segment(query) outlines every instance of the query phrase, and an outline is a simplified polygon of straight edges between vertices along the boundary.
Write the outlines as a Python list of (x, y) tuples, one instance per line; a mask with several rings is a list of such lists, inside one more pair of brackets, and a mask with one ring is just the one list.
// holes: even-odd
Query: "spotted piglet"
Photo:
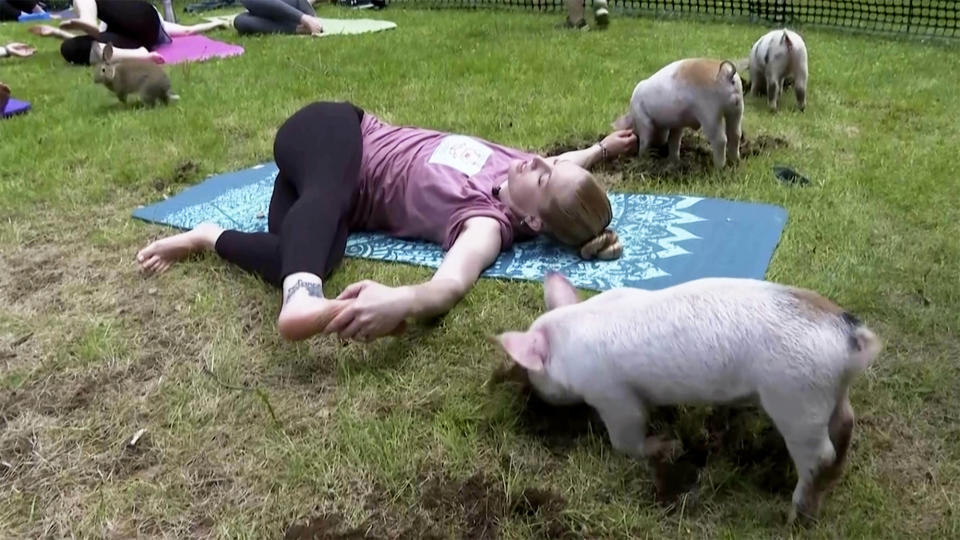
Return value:
[(638, 139), (638, 151), (642, 152), (652, 144), (659, 145), (668, 144), (670, 159), (678, 160), (683, 128), (701, 129), (710, 142), (715, 166), (722, 169), (728, 160), (734, 163), (739, 162), (739, 147), (743, 109), (743, 87), (735, 65), (730, 61), (695, 58), (675, 61), (662, 68), (653, 75), (637, 84), (632, 94), (628, 111), (613, 123), (614, 129), (633, 129)]
[(596, 409), (606, 426), (613, 448), (636, 458), (655, 456), (664, 449), (664, 440), (645, 436), (649, 407), (666, 405), (728, 403), (744, 399), (758, 400), (784, 438), (798, 475), (789, 519), (816, 516), (822, 494), (839, 477), (851, 438), (854, 418), (847, 391), (853, 380), (881, 352), (881, 340), (855, 317), (813, 291), (752, 279), (706, 278), (655, 291), (629, 288), (613, 289), (581, 302), (574, 286), (556, 272), (545, 279), (546, 311), (525, 331), (506, 332), (495, 338), (513, 361), (524, 368), (535, 391), (550, 404), (586, 403)]

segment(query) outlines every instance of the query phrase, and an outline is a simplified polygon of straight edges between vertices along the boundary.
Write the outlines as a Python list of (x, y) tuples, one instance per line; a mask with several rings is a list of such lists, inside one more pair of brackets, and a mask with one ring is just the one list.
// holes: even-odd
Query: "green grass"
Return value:
[[(350, 100), (388, 121), (468, 133), (533, 150), (596, 136), (622, 111), (637, 80), (678, 57), (705, 55), (744, 57), (763, 27), (618, 18), (605, 33), (557, 31), (561, 17), (508, 12), (390, 10), (366, 15), (394, 20), (400, 28), (382, 34), (314, 40), (292, 37), (240, 38), (225, 32), (216, 35), (247, 47), (241, 58), (168, 68), (181, 101), (168, 109), (125, 108), (93, 81), (89, 70), (64, 65), (53, 42), (34, 39), (22, 25), (0, 25), (0, 41), (31, 41), (41, 49), (30, 61), (4, 61), (0, 77), (35, 108), (28, 115), (0, 122), (0, 525), (3, 537), (280, 537), (295, 521), (315, 517), (314, 528), (358, 528), (378, 537), (495, 537), (675, 537), (763, 538), (800, 534), (782, 526), (793, 476), (767, 490), (768, 462), (740, 463), (743, 450), (733, 444), (711, 454), (697, 489), (670, 509), (654, 504), (648, 467), (613, 452), (603, 433), (572, 417), (554, 433), (541, 433), (514, 387), (480, 388), (500, 358), (484, 337), (496, 331), (527, 326), (541, 310), (540, 284), (482, 280), (462, 303), (435, 324), (418, 324), (403, 338), (346, 347), (329, 338), (288, 345), (277, 336), (278, 293), (213, 256), (193, 258), (156, 280), (140, 277), (132, 260), (137, 248), (171, 230), (134, 221), (131, 210), (222, 172), (270, 160), (274, 131), (285, 118), (314, 99)], [(670, 180), (608, 170), (600, 175), (619, 190), (692, 194), (772, 203), (787, 207), (790, 217), (767, 278), (820, 291), (861, 316), (887, 342), (884, 354), (853, 388), (858, 424), (847, 474), (826, 500), (821, 519), (806, 535), (817, 537), (958, 537), (960, 297), (956, 270), (960, 255), (960, 186), (954, 172), (960, 107), (954, 49), (807, 30), (812, 76), (807, 113), (795, 113), (791, 94), (777, 116), (750, 99), (745, 115), (747, 134), (784, 137), (790, 146), (751, 158), (735, 170)], [(363, 277), (394, 285), (427, 279), (426, 269), (350, 259), (327, 285), (330, 294)], [(706, 412), (694, 407), (655, 427), (698, 437)], [(783, 186), (770, 172), (779, 163), (791, 164), (814, 181), (806, 188)], [(741, 440), (744, 449), (757, 449), (756, 425)], [(141, 428), (148, 430), (132, 450), (125, 443)], [(324, 7), (325, 16), (357, 15)], [(758, 450), (782, 455), (779, 443)]]

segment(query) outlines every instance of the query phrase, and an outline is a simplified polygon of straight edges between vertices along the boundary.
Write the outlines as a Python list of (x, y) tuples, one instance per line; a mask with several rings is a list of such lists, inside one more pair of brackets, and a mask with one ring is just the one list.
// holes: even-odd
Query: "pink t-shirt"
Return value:
[(359, 197), (350, 221), (353, 229), (384, 232), (396, 237), (427, 240), (440, 244), (445, 251), (452, 246), (467, 219), (480, 216), (494, 218), (501, 225), (501, 250), (511, 248), (515, 236), (529, 235), (506, 205), (493, 195), (492, 190), (506, 179), (509, 162), (514, 159), (529, 159), (534, 155), (475, 138), (413, 127), (395, 126), (386, 123), (365, 112), (361, 125), (363, 145)]

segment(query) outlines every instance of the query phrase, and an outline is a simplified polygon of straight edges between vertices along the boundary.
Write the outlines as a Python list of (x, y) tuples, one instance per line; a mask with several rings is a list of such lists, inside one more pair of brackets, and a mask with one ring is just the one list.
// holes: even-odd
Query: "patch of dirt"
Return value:
[(559, 495), (551, 491), (533, 487), (534, 488), (525, 488), (516, 499), (511, 510), (513, 514), (527, 517), (531, 517), (539, 513), (553, 513), (561, 511), (565, 505), (564, 499)]
[(52, 388), (48, 385), (34, 385), (7, 392), (0, 401), (0, 426), (29, 410), (45, 416), (64, 416), (90, 405), (96, 395), (103, 392), (104, 378), (101, 373), (99, 376), (91, 375), (78, 380), (56, 385)]
[(350, 539), (363, 540), (377, 537), (368, 534), (359, 527), (353, 528), (344, 526), (342, 517), (336, 514), (324, 514), (289, 526), (284, 535), (284, 540), (346, 540)]
[(510, 518), (530, 521), (539, 538), (564, 539), (577, 537), (563, 522), (561, 514), (565, 507), (565, 500), (558, 493), (536, 487), (528, 487), (508, 496), (503, 492), (501, 484), (480, 473), (476, 473), (462, 480), (454, 480), (442, 475), (431, 478), (422, 485), (421, 494), (422, 511), (413, 511), (408, 515), (397, 516), (384, 511), (385, 502), (377, 497), (365, 507), (372, 515), (361, 524), (353, 527), (337, 512), (321, 512), (314, 516), (298, 520), (285, 528), (284, 540), (378, 540), (382, 539), (441, 540), (448, 537), (437, 530), (455, 521), (459, 526), (456, 537), (473, 540), (500, 538), (500, 521)]
[(145, 432), (133, 446), (129, 444), (129, 437), (123, 441), (111, 465), (111, 474), (116, 475), (121, 478), (125, 478), (144, 470), (160, 462), (160, 453), (153, 443), (149, 432)]
[[(613, 173), (620, 173), (622, 179), (632, 178), (681, 180), (701, 177), (714, 171), (712, 156), (709, 143), (699, 130), (695, 131), (687, 129), (684, 134), (681, 144), (679, 162), (673, 162), (667, 158), (667, 145), (649, 147), (644, 155), (630, 154), (621, 155), (617, 159), (598, 164), (595, 169), (600, 172)], [(775, 150), (788, 147), (790, 142), (781, 137), (762, 135), (751, 137), (744, 133), (741, 138), (740, 145), (741, 161), (757, 156), (771, 153)], [(591, 137), (582, 137), (557, 143), (544, 151), (546, 155), (555, 155), (565, 152), (584, 148), (603, 138), (607, 134), (601, 134)]]
[(561, 514), (566, 505), (563, 497), (552, 491), (536, 487), (528, 487), (509, 495), (505, 494), (500, 483), (492, 480), (481, 473), (476, 473), (461, 481), (441, 477), (434, 477), (424, 485), (422, 492), (422, 503), (434, 520), (441, 523), (454, 519), (459, 520), (461, 538), (486, 539), (499, 538), (500, 521), (509, 517), (531, 520), (540, 534), (549, 538), (567, 538), (573, 536), (562, 520)]
[(438, 534), (416, 516), (411, 526), (401, 527), (397, 525), (407, 520), (393, 516), (378, 520), (373, 517), (369, 518), (360, 526), (352, 527), (348, 525), (340, 514), (333, 512), (325, 512), (309, 518), (301, 519), (286, 527), (284, 535), (284, 540), (379, 540), (383, 539), (398, 540), (443, 540), (443, 536)]
[(199, 170), (199, 165), (190, 160), (177, 164), (169, 178), (156, 178), (153, 182), (153, 186), (156, 191), (162, 192), (169, 187), (185, 184), (193, 180)]
[(64, 277), (63, 265), (65, 260), (69, 259), (63, 251), (56, 247), (48, 245), (34, 245), (0, 260), (0, 266), (6, 275), (7, 279), (0, 281), (6, 297), (11, 303), (20, 303), (35, 293), (45, 290), (44, 299), (45, 303), (51, 303)]
[(481, 474), (477, 473), (460, 482), (452, 481), (441, 478), (435, 478), (427, 483), (423, 491), (423, 504), (432, 513), (459, 514), (464, 538), (486, 539), (498, 537), (499, 518), (507, 513), (507, 501), (502, 491)]

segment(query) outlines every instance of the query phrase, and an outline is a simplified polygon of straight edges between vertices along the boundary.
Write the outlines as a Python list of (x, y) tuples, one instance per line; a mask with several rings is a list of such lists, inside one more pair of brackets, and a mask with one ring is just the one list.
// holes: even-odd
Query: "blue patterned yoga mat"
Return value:
[[(611, 193), (609, 197), (613, 208), (613, 225), (623, 246), (622, 258), (612, 261), (584, 261), (572, 250), (545, 237), (517, 244), (509, 251), (503, 252), (483, 276), (540, 281), (547, 271), (560, 271), (578, 287), (599, 291), (621, 286), (659, 289), (702, 277), (728, 277), (763, 278), (786, 221), (786, 210), (777, 206), (698, 197)], [(226, 228), (249, 232), (266, 231), (266, 216), (277, 170), (275, 164), (268, 163), (245, 170), (212, 177), (165, 200), (136, 210), (133, 217), (188, 230), (204, 220), (214, 222)], [(347, 245), (347, 256), (405, 263), (437, 268), (444, 254), (438, 245), (419, 241), (402, 240), (375, 233), (351, 233)]]

